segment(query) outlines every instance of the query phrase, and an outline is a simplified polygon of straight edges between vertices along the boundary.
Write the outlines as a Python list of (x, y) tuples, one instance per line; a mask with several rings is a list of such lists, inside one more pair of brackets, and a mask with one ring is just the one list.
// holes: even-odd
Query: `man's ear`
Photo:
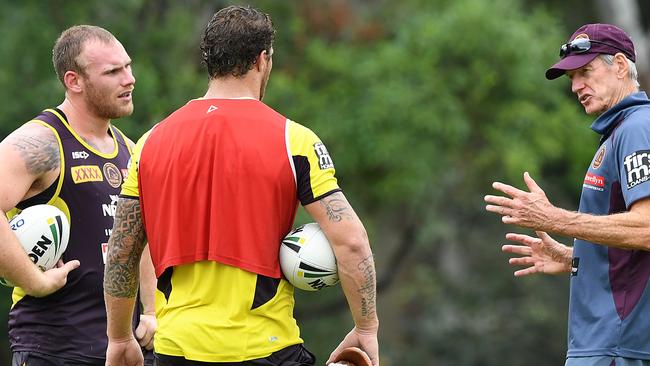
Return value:
[(270, 62), (271, 55), (270, 55), (269, 51), (265, 50), (262, 50), (258, 55), (256, 60), (255, 65), (258, 71), (262, 71), (266, 66), (267, 63)]
[(614, 57), (614, 64), (617, 68), (617, 77), (621, 79), (626, 78), (629, 72), (629, 65), (627, 59), (624, 55), (625, 54), (618, 52)]
[(81, 92), (83, 89), (83, 81), (81, 77), (77, 72), (69, 70), (65, 73), (63, 78), (66, 89), (72, 92), (77, 93)]

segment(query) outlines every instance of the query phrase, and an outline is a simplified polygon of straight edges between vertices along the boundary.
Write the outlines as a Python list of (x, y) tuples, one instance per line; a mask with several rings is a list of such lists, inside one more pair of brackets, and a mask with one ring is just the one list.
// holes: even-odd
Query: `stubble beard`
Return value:
[(111, 104), (110, 93), (102, 93), (93, 83), (87, 83), (86, 92), (84, 96), (85, 101), (91, 113), (99, 117), (107, 119), (115, 119), (130, 115), (133, 113), (133, 103), (131, 102), (126, 105), (118, 105), (118, 101), (113, 101)]

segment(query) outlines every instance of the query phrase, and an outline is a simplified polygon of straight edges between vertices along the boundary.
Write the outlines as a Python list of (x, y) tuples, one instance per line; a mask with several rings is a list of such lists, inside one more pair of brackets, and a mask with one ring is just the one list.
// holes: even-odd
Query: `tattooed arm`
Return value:
[(133, 334), (131, 324), (137, 291), (139, 284), (139, 266), (142, 253), (146, 244), (144, 228), (142, 220), (140, 204), (137, 199), (129, 199), (121, 198), (118, 200), (112, 233), (108, 243), (107, 263), (105, 267), (104, 284), (104, 292), (107, 314), (107, 333), (109, 340), (106, 365), (134, 365), (141, 364), (142, 354), (140, 347)]
[(34, 296), (44, 296), (53, 292), (65, 285), (69, 271), (79, 266), (79, 261), (72, 261), (61, 267), (42, 272), (32, 263), (9, 227), (5, 214), (23, 200), (39, 193), (48, 187), (58, 177), (60, 166), (59, 145), (54, 133), (47, 127), (33, 123), (28, 123), (16, 130), (0, 143), (0, 276), (4, 277), (19, 286), (28, 294)]
[(340, 191), (311, 204), (305, 206), (306, 211), (318, 222), (331, 244), (337, 260), (338, 271), (342, 286), (351, 311), (355, 326), (332, 353), (327, 363), (331, 362), (345, 347), (360, 347), (370, 356), (374, 366), (379, 366), (379, 360), (377, 334), (379, 323), (376, 310), (376, 277), (373, 257), (366, 232), (361, 222), (345, 197)]

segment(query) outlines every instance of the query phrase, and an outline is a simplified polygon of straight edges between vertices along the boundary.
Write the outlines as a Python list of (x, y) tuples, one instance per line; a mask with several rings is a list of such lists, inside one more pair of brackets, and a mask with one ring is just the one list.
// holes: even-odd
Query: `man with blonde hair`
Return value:
[[(12, 366), (104, 365), (107, 344), (105, 311), (102, 287), (106, 245), (112, 228), (115, 205), (131, 153), (132, 142), (113, 125), (110, 120), (130, 115), (133, 110), (132, 94), (135, 82), (131, 67), (131, 59), (120, 42), (108, 31), (97, 26), (79, 25), (65, 30), (56, 41), (53, 50), (53, 64), (58, 77), (65, 89), (65, 99), (58, 107), (45, 110), (10, 134), (0, 145), (0, 208), (10, 216), (27, 207), (38, 204), (53, 204), (65, 213), (70, 223), (70, 239), (62, 259), (66, 264), (41, 276), (24, 253), (18, 253), (19, 247), (4, 218), (0, 224), (0, 241), (4, 247), (0, 260), (1, 269), (10, 249), (12, 270), (0, 273), (19, 286), (14, 289), (12, 306), (9, 316), (9, 337), (13, 355)], [(140, 317), (140, 306), (132, 321), (141, 345), (151, 349), (155, 323), (153, 302), (155, 279), (150, 261), (145, 257), (142, 262), (142, 285), (141, 292), (145, 314)], [(30, 280), (39, 276), (56, 284), (44, 289), (43, 280)]]

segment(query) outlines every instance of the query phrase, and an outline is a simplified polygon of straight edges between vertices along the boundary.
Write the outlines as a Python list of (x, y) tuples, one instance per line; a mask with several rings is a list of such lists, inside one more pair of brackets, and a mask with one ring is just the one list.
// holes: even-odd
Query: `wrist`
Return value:
[(379, 323), (377, 319), (373, 322), (368, 324), (359, 325), (355, 325), (355, 332), (361, 335), (373, 335), (378, 333)]
[(37, 274), (36, 272), (36, 278), (32, 281), (28, 281), (28, 285), (21, 287), (25, 292), (27, 294), (34, 297), (42, 297), (46, 294), (50, 292), (50, 285), (47, 276), (45, 276), (39, 269)]

